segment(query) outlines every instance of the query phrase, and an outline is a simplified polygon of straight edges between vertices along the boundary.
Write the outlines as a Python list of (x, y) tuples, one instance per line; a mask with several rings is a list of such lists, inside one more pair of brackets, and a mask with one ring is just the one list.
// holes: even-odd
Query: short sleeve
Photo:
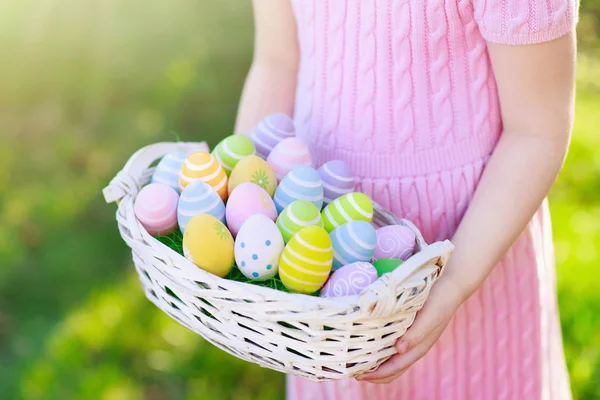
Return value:
[(523, 45), (546, 42), (556, 39), (572, 31), (577, 23), (579, 5), (578, 0), (473, 0), (475, 18), (484, 39), (490, 42), (507, 45)]

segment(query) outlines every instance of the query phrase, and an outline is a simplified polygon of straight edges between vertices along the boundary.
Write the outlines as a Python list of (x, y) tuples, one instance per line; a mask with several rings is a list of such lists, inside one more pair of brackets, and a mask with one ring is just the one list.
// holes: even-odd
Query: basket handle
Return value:
[(437, 242), (424, 247), (421, 251), (410, 258), (398, 268), (389, 273), (385, 274), (361, 293), (359, 299), (358, 303), (361, 309), (369, 314), (370, 318), (386, 318), (391, 316), (397, 312), (397, 296), (405, 283), (423, 269), (437, 265), (443, 272), (443, 268), (447, 263), (454, 248), (450, 241), (447, 240), (442, 242)]
[(186, 152), (201, 151), (210, 151), (206, 142), (161, 142), (146, 146), (140, 149), (131, 156), (123, 168), (111, 181), (107, 187), (102, 190), (106, 203), (118, 202), (127, 194), (135, 195), (140, 190), (139, 181), (144, 173), (154, 161), (173, 151), (182, 150)]

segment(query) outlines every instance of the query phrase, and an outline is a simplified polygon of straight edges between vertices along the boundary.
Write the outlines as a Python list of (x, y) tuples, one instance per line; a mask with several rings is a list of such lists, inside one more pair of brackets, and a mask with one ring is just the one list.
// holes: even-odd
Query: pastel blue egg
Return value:
[(180, 229), (183, 234), (186, 226), (191, 218), (199, 214), (209, 214), (220, 220), (221, 222), (225, 223), (225, 206), (222, 200), (216, 191), (209, 185), (202, 181), (195, 181), (185, 187), (179, 199), (177, 216)]
[(309, 166), (299, 166), (290, 171), (281, 181), (275, 192), (274, 201), (279, 214), (288, 205), (297, 200), (304, 200), (312, 202), (320, 211), (323, 204), (323, 186), (320, 176), (316, 170)]
[(184, 151), (174, 151), (164, 156), (158, 164), (151, 179), (151, 183), (159, 183), (167, 185), (171, 187), (180, 195), (180, 188), (179, 177), (182, 166), (187, 156)]
[(360, 261), (365, 262), (371, 261), (377, 243), (376, 230), (372, 225), (364, 221), (358, 220), (356, 221), (351, 221), (333, 230), (330, 234), (334, 254), (333, 269), (336, 270), (348, 264)]

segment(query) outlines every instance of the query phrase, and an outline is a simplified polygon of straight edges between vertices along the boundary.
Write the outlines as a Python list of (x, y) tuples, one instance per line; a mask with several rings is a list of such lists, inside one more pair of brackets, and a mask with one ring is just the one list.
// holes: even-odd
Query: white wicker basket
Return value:
[(118, 202), (117, 221), (121, 236), (132, 250), (133, 260), (147, 298), (181, 324), (197, 333), (218, 347), (242, 359), (279, 371), (300, 376), (315, 381), (323, 381), (350, 378), (375, 369), (396, 352), (394, 345), (412, 323), (418, 310), (422, 307), (432, 286), (439, 276), (453, 249), (452, 244), (447, 241), (427, 245), (417, 228), (408, 221), (399, 219), (379, 206), (375, 206), (374, 225), (404, 224), (416, 232), (419, 251), (394, 271), (385, 275), (357, 296), (326, 298), (284, 292), (256, 285), (220, 278), (200, 269), (191, 262), (147, 233), (134, 215), (134, 201), (139, 189), (148, 183), (153, 171), (150, 167), (157, 159), (177, 149), (190, 150), (209, 150), (205, 143), (158, 143), (143, 148), (136, 152), (103, 192), (107, 202)]

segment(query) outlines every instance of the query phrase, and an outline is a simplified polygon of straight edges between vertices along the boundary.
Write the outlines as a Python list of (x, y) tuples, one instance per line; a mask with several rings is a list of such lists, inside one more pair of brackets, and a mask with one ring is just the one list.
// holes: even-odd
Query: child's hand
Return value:
[(426, 354), (442, 334), (457, 309), (466, 299), (465, 292), (455, 281), (451, 279), (450, 274), (444, 274), (433, 287), (423, 308), (419, 311), (413, 324), (402, 337), (397, 341), (396, 346), (398, 353), (392, 357), (375, 371), (358, 376), (356, 379), (360, 381), (366, 381), (371, 383), (386, 384), (391, 382), (403, 374), (409, 367)]

